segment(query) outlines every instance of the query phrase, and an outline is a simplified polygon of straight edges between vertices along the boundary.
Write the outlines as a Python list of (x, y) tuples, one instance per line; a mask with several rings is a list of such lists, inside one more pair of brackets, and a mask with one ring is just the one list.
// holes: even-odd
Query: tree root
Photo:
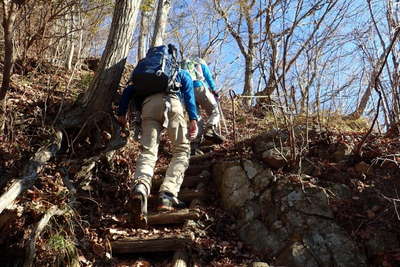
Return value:
[(58, 215), (62, 215), (66, 212), (65, 210), (61, 210), (56, 206), (52, 206), (37, 224), (34, 230), (31, 235), (28, 246), (27, 245), (25, 264), (24, 262), (24, 267), (29, 267), (33, 266), (33, 262), (36, 254), (36, 240), (47, 225), (50, 219), (54, 216)]
[(57, 131), (55, 141), (50, 145), (45, 147), (41, 147), (29, 161), (24, 167), (22, 179), (14, 180), (9, 188), (4, 194), (0, 196), (0, 215), (4, 209), (9, 208), (18, 196), (33, 185), (38, 176), (38, 174), (43, 168), (43, 167), (50, 159), (61, 147), (62, 133), (61, 131)]

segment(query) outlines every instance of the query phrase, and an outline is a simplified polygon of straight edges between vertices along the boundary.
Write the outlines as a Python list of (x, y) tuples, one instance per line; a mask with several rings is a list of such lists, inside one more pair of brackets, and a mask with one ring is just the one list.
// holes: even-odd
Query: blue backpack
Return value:
[(162, 92), (175, 92), (180, 89), (175, 87), (175, 79), (178, 72), (178, 65), (176, 59), (176, 48), (170, 44), (168, 46), (162, 45), (164, 46), (153, 47), (148, 50), (145, 58), (139, 61), (132, 73), (131, 78), (135, 89), (134, 90), (133, 97), (138, 101), (142, 101), (147, 97), (154, 94)]

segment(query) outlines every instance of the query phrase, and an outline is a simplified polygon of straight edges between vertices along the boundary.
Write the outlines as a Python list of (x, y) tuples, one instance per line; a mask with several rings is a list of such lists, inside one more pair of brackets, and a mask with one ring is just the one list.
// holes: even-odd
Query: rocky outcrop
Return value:
[(254, 248), (259, 254), (276, 258), (275, 265), (293, 266), (367, 266), (367, 257), (356, 245), (349, 236), (334, 220), (334, 214), (328, 203), (336, 194), (331, 192), (336, 192), (342, 196), (346, 196), (346, 189), (341, 186), (333, 185), (329, 193), (324, 188), (308, 183), (304, 177), (290, 176), (276, 176), (268, 167), (264, 167), (259, 163), (244, 160), (240, 161), (222, 162), (214, 166), (214, 175), (223, 206), (236, 215), (240, 226), (238, 230), (241, 238), (246, 244)]

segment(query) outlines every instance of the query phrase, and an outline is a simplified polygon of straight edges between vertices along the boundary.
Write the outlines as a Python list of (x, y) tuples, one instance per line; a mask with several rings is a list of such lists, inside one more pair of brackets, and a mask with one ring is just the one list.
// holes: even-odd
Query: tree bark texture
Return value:
[(146, 56), (147, 44), (147, 42), (149, 34), (150, 12), (151, 11), (143, 10), (141, 11), (140, 30), (140, 31), (138, 43), (138, 61), (142, 59)]
[(118, 86), (127, 58), (131, 41), (133, 35), (135, 24), (139, 9), (140, 0), (117, 0), (115, 5), (111, 27), (106, 46), (94, 79), (88, 91), (83, 98), (83, 103), (87, 115), (93, 115), (98, 112), (110, 112), (111, 108), (112, 96)]
[(151, 47), (158, 46), (162, 45), (163, 43), (164, 36), (166, 27), (167, 26), (168, 14), (172, 4), (172, 0), (159, 0), (158, 3), (157, 13), (156, 18), (153, 35), (152, 38)]
[(14, 47), (13, 38), (14, 24), (16, 19), (17, 11), (18, 6), (12, 1), (3, 0), (1, 4), (2, 4), (2, 13), (3, 19), (2, 23), (4, 34), (4, 57), (3, 78), (2, 85), (0, 89), (0, 100), (4, 99), (8, 90), (10, 86), (12, 72), (14, 61)]

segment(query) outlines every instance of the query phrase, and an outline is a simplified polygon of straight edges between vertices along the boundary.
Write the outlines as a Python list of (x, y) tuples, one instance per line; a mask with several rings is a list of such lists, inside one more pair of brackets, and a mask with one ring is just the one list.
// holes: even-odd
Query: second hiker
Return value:
[[(181, 65), (183, 69), (187, 69), (191, 76), (195, 93), (197, 103), (207, 114), (208, 118), (206, 124), (200, 117), (199, 124), (200, 128), (197, 143), (201, 142), (203, 137), (217, 144), (223, 143), (224, 139), (217, 131), (220, 126), (220, 120), (221, 116), (218, 101), (218, 94), (214, 80), (212, 77), (211, 72), (204, 60), (200, 58), (194, 58), (192, 59), (184, 59)], [(194, 149), (197, 149), (198, 144), (195, 144)]]

